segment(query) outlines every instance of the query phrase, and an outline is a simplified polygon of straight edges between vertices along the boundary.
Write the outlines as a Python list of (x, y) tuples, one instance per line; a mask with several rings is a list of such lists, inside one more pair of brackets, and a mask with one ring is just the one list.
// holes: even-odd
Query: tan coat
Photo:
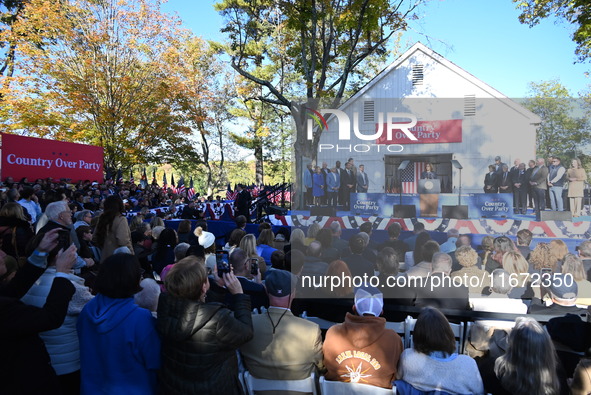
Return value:
[(384, 328), (386, 321), (383, 317), (359, 316), (347, 313), (344, 323), (333, 326), (327, 332), (323, 348), (324, 354), (324, 363), (327, 369), (326, 379), (332, 381), (354, 382), (373, 385), (384, 388), (392, 388), (392, 381), (396, 379), (397, 366), (403, 347), (401, 338), (394, 330)]
[(105, 261), (105, 259), (112, 255), (114, 250), (124, 246), (128, 247), (133, 255), (133, 248), (131, 240), (131, 233), (127, 219), (121, 215), (114, 219), (113, 223), (110, 229), (108, 229), (101, 251), (101, 263)]
[(584, 197), (584, 183), (587, 179), (587, 177), (585, 169), (576, 169), (572, 168), (567, 170), (567, 176), (570, 180), (570, 178), (576, 178), (578, 181), (569, 181), (568, 188), (568, 197)]
[[(282, 380), (297, 380), (309, 377), (314, 368), (323, 369), (322, 360), (322, 341), (321, 332), (317, 324), (295, 316), (288, 310), (271, 306), (266, 313), (253, 315), (252, 319), (255, 336), (240, 348), (246, 368), (255, 378)], [(275, 334), (273, 334), (273, 325), (276, 325)]]

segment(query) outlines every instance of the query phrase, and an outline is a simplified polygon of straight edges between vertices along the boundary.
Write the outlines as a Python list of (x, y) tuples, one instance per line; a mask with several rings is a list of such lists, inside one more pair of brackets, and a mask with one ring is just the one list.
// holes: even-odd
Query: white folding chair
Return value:
[(398, 333), (400, 335), (402, 342), (404, 348), (405, 346), (405, 338), (406, 334), (405, 327), (405, 321), (400, 321), (402, 322), (386, 322), (386, 326), (385, 324), (386, 329), (391, 329)]
[(335, 322), (330, 321), (317, 317), (308, 317), (306, 311), (304, 311), (301, 315), (300, 317), (312, 322), (317, 323), (321, 330), (327, 330), (332, 326), (338, 324)]
[(256, 391), (287, 391), (317, 394), (314, 371), (311, 376), (305, 379), (299, 380), (274, 380), (260, 379), (253, 377), (247, 370), (243, 374), (243, 378), (246, 388), (246, 390), (249, 395), (254, 395)]
[(396, 394), (396, 387), (388, 389), (360, 383), (351, 383), (336, 381), (327, 381), (322, 375), (320, 378), (320, 387), (322, 395), (359, 395), (363, 394), (376, 395), (389, 395)]
[[(463, 350), (464, 342), (464, 321), (458, 324), (451, 323), (449, 324), (456, 339), (456, 353), (460, 354)], [(413, 331), (417, 320), (409, 316), (406, 320), (405, 327), (405, 336), (407, 340), (407, 344), (406, 348), (413, 348)]]

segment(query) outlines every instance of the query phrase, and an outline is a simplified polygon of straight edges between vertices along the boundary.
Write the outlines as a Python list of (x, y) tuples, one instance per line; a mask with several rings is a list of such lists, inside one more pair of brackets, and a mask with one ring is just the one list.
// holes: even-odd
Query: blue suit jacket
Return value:
[[(328, 192), (337, 192), (340, 187), (340, 178), (339, 174), (330, 172), (326, 177), (327, 189)], [(336, 190), (334, 189), (332, 188), (336, 188)], [(336, 182), (335, 180), (336, 177)]]

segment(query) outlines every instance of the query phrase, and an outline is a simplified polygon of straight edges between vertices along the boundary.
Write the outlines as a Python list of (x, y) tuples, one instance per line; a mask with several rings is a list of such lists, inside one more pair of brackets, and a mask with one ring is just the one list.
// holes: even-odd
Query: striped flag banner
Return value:
[(408, 166), (404, 169), (400, 171), (400, 175), (402, 186), (402, 193), (411, 193), (415, 194), (418, 193), (418, 181), (420, 178), (422, 172), (425, 171), (426, 162), (414, 162)]

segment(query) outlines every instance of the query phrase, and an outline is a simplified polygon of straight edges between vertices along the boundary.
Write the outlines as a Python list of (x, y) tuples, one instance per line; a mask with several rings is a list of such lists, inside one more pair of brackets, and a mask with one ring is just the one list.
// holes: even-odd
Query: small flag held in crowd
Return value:
[(143, 168), (143, 171), (141, 179), (140, 184), (142, 188), (146, 188), (147, 186), (147, 179), (146, 170), (147, 169)]
[(190, 181), (189, 188), (187, 191), (187, 195), (188, 199), (192, 200), (195, 195), (194, 185), (193, 183), (193, 179), (191, 176)]
[(166, 173), (164, 173), (163, 178), (163, 185), (162, 187), (165, 191), (167, 188), (167, 180)]
[(173, 193), (176, 193), (177, 192), (174, 178), (174, 173), (172, 173), (171, 178), (171, 183), (170, 187)]
[(184, 183), (184, 178), (182, 175), (178, 183), (177, 188), (177, 192), (179, 195), (186, 191), (186, 189)]

